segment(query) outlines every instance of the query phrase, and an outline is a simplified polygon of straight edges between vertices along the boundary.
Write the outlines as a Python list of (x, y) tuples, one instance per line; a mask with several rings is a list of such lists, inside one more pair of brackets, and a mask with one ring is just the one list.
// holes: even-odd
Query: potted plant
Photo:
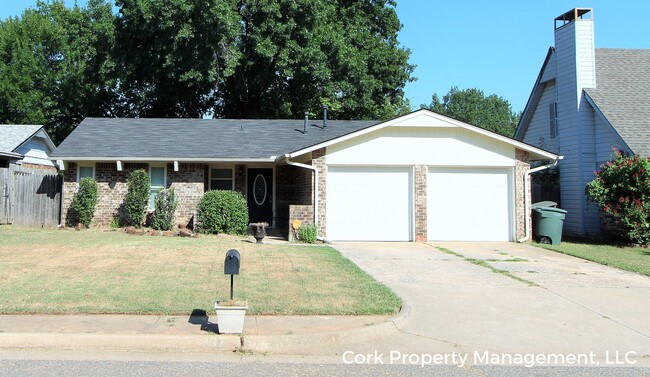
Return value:
[(245, 315), (248, 306), (246, 301), (241, 301), (230, 300), (226, 301), (215, 301), (215, 308), (217, 316), (218, 330), (219, 334), (241, 334), (243, 331)]
[(258, 244), (261, 244), (263, 239), (266, 235), (266, 230), (265, 230), (268, 225), (268, 223), (264, 222), (259, 222), (257, 223), (251, 223), (249, 224), (249, 228), (252, 234), (256, 240)]

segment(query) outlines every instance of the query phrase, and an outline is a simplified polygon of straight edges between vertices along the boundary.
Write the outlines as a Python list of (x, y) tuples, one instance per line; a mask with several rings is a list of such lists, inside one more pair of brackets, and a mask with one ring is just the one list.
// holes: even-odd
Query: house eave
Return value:
[(614, 133), (622, 145), (624, 145), (630, 152), (634, 153), (634, 152), (621, 136), (605, 115), (602, 112), (594, 100), (590, 96), (587, 91), (583, 91), (585, 98), (589, 104), (594, 110), (597, 115), (601, 118)]
[(272, 156), (268, 158), (207, 158), (199, 157), (195, 158), (179, 157), (86, 157), (64, 156), (50, 156), (50, 160), (73, 161), (84, 161), (107, 162), (123, 161), (128, 162), (170, 162), (174, 161), (185, 162), (208, 162), (212, 163), (223, 162), (236, 162), (259, 163), (265, 162), (266, 163), (271, 163), (276, 161), (276, 156)]

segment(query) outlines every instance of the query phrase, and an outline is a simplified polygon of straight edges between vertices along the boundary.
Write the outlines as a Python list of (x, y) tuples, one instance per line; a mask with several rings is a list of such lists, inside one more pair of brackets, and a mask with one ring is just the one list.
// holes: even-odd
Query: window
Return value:
[(94, 166), (79, 166), (78, 170), (78, 174), (77, 181), (79, 181), (83, 178), (89, 177), (94, 179), (95, 177), (95, 170)]
[(149, 209), (155, 209), (155, 198), (158, 192), (166, 187), (166, 167), (150, 167), (150, 171), (151, 185), (149, 201)]
[(550, 137), (555, 139), (558, 135), (558, 115), (557, 102), (552, 102), (549, 107), (550, 117)]
[(233, 173), (233, 168), (211, 168), (210, 171), (210, 190), (234, 190)]

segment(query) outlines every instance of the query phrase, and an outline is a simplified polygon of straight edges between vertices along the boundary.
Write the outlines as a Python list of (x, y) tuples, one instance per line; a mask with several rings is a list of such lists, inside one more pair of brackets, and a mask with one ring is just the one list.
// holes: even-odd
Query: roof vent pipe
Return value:
[(309, 114), (309, 112), (305, 112), (304, 115), (304, 127), (303, 132), (304, 134), (308, 133)]
[(325, 128), (327, 127), (328, 113), (328, 107), (329, 106), (325, 105), (323, 107), (323, 128)]

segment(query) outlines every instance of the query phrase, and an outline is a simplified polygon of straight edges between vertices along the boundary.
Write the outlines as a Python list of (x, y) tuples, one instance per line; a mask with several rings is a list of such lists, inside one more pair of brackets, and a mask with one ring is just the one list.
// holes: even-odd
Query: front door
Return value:
[(252, 168), (248, 170), (247, 198), (249, 213), (249, 222), (266, 222), (272, 227), (273, 215), (273, 169), (263, 168)]

